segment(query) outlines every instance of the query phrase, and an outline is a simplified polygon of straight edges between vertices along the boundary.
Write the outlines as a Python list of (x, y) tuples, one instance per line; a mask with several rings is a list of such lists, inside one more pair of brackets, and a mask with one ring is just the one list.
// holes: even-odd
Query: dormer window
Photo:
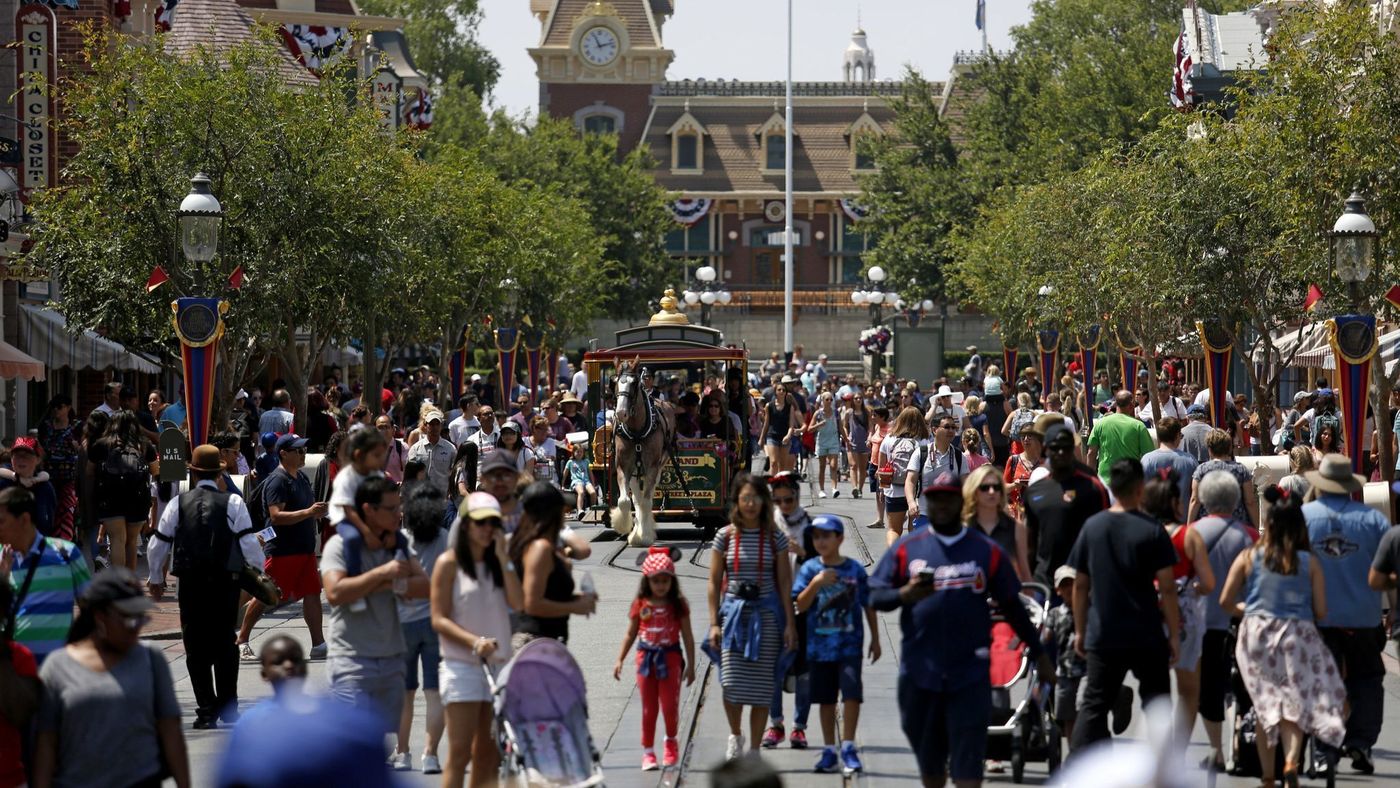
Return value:
[(771, 117), (758, 129), (757, 134), (760, 143), (761, 169), (764, 173), (773, 173), (782, 172), (786, 166), (786, 128), (784, 118), (776, 110)]
[(688, 108), (667, 131), (672, 143), (672, 156), (671, 169), (673, 174), (703, 174), (704, 148), (704, 136), (708, 133), (704, 126), (690, 113)]
[(601, 135), (608, 134), (623, 134), (624, 114), (620, 109), (606, 105), (601, 101), (596, 101), (591, 105), (583, 107), (574, 113), (573, 120), (577, 129), (584, 133)]
[(850, 167), (853, 172), (870, 172), (877, 169), (875, 158), (868, 148), (871, 141), (883, 135), (883, 128), (867, 113), (862, 114), (859, 118), (848, 127), (844, 133), (850, 145)]

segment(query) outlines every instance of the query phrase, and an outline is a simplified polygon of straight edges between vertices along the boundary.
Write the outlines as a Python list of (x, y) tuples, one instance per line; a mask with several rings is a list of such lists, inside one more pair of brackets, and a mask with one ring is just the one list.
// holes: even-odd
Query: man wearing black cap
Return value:
[(1108, 492), (1094, 472), (1076, 460), (1074, 433), (1061, 421), (1046, 427), (1044, 445), (1051, 474), (1030, 485), (1023, 496), (1025, 506), (1030, 553), (1035, 557), (1034, 576), (1036, 581), (1050, 587), (1056, 569), (1064, 564), (1084, 524), (1090, 517), (1107, 508), (1110, 503)]
[(166, 508), (148, 546), (149, 584), (152, 596), (159, 600), (165, 587), (164, 568), (167, 553), (174, 552), (172, 573), (180, 579), (179, 608), (188, 671), (197, 703), (195, 729), (217, 728), (219, 718), (228, 724), (237, 720), (238, 651), (235, 642), (239, 587), (229, 565), (235, 542), (246, 564), (260, 568), (264, 561), (263, 549), (255, 537), (244, 499), (219, 491), (215, 481), (224, 470), (218, 447), (204, 443), (193, 450), (189, 469), (196, 487), (180, 496)]
[(1055, 670), (1024, 610), (1012, 559), (990, 540), (968, 532), (960, 517), (963, 500), (961, 481), (950, 471), (938, 475), (924, 491), (922, 508), (927, 514), (882, 557), (870, 579), (872, 607), (882, 611), (901, 609), (902, 650), (897, 694), (902, 727), (913, 748), (925, 786), (943, 785), (949, 775), (958, 786), (980, 786), (983, 772), (990, 707), (989, 660), (991, 615), (988, 599), (996, 600), (1002, 613), (1039, 664), (1041, 675), (1051, 681)]

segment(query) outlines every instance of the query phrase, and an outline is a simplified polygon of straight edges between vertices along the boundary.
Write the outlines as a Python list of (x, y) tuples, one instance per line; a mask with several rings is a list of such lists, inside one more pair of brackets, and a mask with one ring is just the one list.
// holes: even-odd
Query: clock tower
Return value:
[(528, 50), (535, 62), (540, 85), (540, 113), (572, 121), (581, 131), (618, 134), (620, 151), (624, 154), (637, 147), (651, 109), (651, 97), (663, 81), (674, 54), (663, 46), (662, 25), (673, 12), (673, 0), (530, 0), (531, 10), (542, 23), (539, 45)]

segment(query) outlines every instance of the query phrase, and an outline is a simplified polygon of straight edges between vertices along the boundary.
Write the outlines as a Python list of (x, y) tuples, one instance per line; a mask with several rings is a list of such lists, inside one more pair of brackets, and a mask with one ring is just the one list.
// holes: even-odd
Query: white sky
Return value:
[[(982, 40), (974, 22), (976, 0), (794, 0), (794, 79), (801, 81), (839, 81), (843, 55), (859, 14), (875, 56), (878, 79), (898, 79), (905, 65), (912, 65), (934, 81), (946, 78), (955, 51), (979, 49)], [(676, 58), (668, 70), (669, 79), (704, 78), (710, 79), (779, 80), (784, 79), (786, 4), (781, 0), (673, 0), (677, 12), (666, 24), (662, 34)], [(539, 23), (529, 12), (529, 0), (481, 0), (480, 41), (501, 61), (502, 73), (491, 104), (515, 115), (536, 110), (539, 92), (533, 64), (525, 49), (538, 43)], [(1030, 19), (1029, 0), (987, 0), (988, 38), (991, 47), (1004, 50), (1010, 46), (1009, 29)]]

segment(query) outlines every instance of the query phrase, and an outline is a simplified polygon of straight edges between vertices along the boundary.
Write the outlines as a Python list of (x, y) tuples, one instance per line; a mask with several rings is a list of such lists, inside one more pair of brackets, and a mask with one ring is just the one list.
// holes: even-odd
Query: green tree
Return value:
[[(445, 88), (468, 88), (478, 97), (489, 95), (500, 76), (500, 63), (477, 39), (481, 13), (478, 0), (362, 0), (359, 5), (367, 13), (400, 18), (405, 20), (404, 30), (416, 68), (431, 77), (436, 84)], [(455, 93), (448, 99), (449, 103), (460, 100), (460, 94)]]

